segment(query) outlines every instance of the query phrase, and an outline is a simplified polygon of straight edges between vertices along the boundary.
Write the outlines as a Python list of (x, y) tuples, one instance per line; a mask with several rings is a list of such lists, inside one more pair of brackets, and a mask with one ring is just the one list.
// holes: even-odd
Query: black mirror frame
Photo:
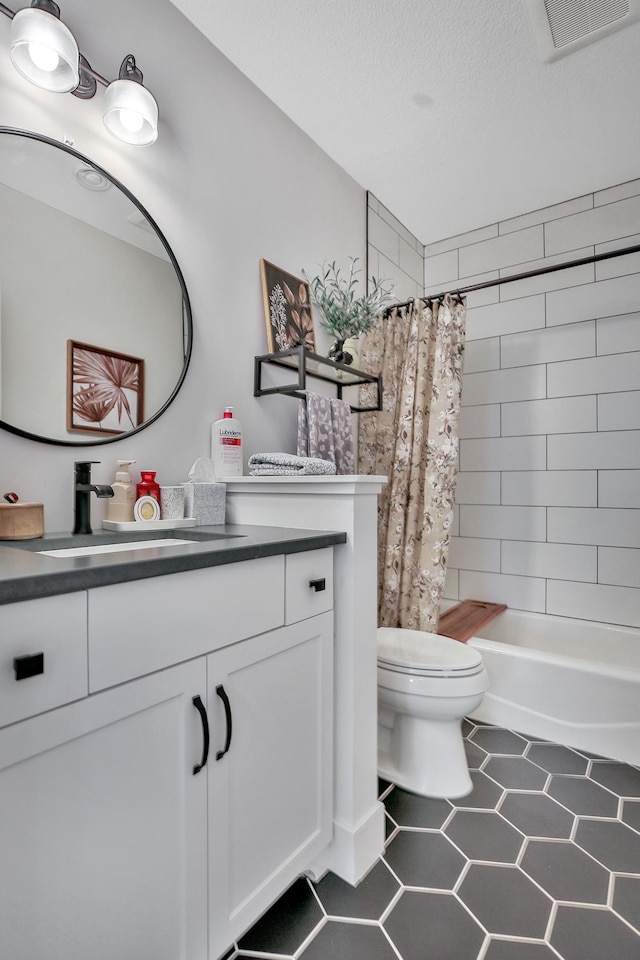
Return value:
[(62, 150), (78, 160), (91, 167), (108, 180), (128, 198), (146, 219), (162, 244), (175, 271), (182, 292), (183, 312), (183, 333), (187, 333), (183, 369), (175, 387), (166, 402), (151, 416), (138, 426), (133, 429), (117, 435), (100, 439), (75, 441), (42, 437), (19, 428), (0, 419), (0, 428), (26, 439), (58, 446), (75, 447), (97, 446), (117, 442), (140, 432), (152, 424), (166, 411), (177, 395), (184, 381), (191, 359), (193, 347), (193, 327), (191, 306), (183, 275), (171, 248), (163, 233), (153, 218), (144, 207), (120, 181), (94, 161), (66, 144), (34, 132), (0, 125), (0, 135), (10, 134), (41, 142)]

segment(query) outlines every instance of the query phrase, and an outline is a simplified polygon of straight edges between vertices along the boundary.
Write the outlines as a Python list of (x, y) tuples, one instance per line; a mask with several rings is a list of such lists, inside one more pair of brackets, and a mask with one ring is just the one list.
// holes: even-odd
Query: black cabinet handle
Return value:
[(199, 695), (192, 697), (192, 703), (198, 711), (202, 722), (203, 732), (203, 751), (201, 763), (193, 766), (193, 776), (201, 771), (207, 763), (210, 741), (210, 736), (208, 719), (205, 707)]
[(13, 664), (15, 672), (15, 680), (20, 681), (44, 673), (44, 653), (40, 652), (35, 654), (19, 656), (14, 658)]
[(216, 760), (219, 761), (228, 751), (230, 747), (232, 735), (232, 717), (230, 701), (223, 685), (216, 686), (216, 694), (222, 701), (224, 705), (226, 721), (226, 737), (224, 749), (216, 753)]
[(309, 587), (314, 589), (316, 593), (317, 592), (323, 592), (326, 588), (326, 582), (325, 578), (317, 578), (319, 579), (309, 580)]

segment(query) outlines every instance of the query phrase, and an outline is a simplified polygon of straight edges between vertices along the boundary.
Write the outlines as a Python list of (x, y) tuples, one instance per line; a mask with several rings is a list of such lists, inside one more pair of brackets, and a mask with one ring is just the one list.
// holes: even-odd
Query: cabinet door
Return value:
[(212, 654), (208, 659), (209, 699), (212, 745), (209, 771), (210, 917), (210, 958), (214, 960), (283, 892), (329, 842), (332, 828), (332, 673), (333, 619), (329, 612)]
[(201, 761), (204, 726), (191, 698), (206, 693), (206, 660), (202, 658), (0, 730), (0, 954), (10, 960), (197, 960), (206, 957), (206, 770), (193, 776), (193, 767)]

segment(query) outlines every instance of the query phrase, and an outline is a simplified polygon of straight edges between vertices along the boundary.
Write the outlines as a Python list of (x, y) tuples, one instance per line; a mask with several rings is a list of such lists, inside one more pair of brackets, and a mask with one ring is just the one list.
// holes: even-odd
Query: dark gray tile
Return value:
[(499, 812), (517, 828), (528, 837), (536, 837), (560, 839), (566, 839), (570, 837), (574, 821), (574, 816), (545, 794), (511, 792), (506, 795), (499, 808)]
[(397, 960), (396, 954), (381, 929), (376, 925), (359, 924), (337, 921), (328, 921), (314, 938), (300, 956), (300, 960), (354, 960), (357, 956), (369, 960)]
[[(615, 877), (614, 884), (613, 909), (636, 928), (640, 933), (640, 876), (634, 877)], [(640, 864), (637, 869), (640, 870)]]
[(379, 777), (378, 780), (378, 796), (379, 798), (388, 790), (391, 785), (391, 782)]
[(476, 730), (469, 738), (488, 753), (507, 755), (522, 755), (528, 745), (528, 741), (511, 731), (500, 728), (484, 727)]
[(385, 815), (385, 841), (388, 840), (397, 828), (397, 825), (392, 821), (388, 815)]
[(640, 801), (625, 800), (622, 805), (622, 810), (621, 819), (626, 823), (640, 833)]
[(554, 923), (550, 941), (565, 960), (640, 960), (640, 938), (608, 909), (591, 909), (564, 905), (560, 905)]
[(640, 869), (640, 835), (620, 821), (580, 819), (575, 836), (575, 842), (613, 872), (637, 873)]
[(445, 800), (419, 796), (395, 787), (393, 791), (385, 798), (384, 802), (387, 813), (400, 826), (434, 829), (440, 828), (451, 813), (451, 805)]
[(475, 728), (474, 724), (466, 718), (462, 720), (462, 733), (464, 738), (468, 737), (470, 733), (472, 733)]
[(493, 865), (471, 864), (457, 894), (478, 920), (490, 933), (536, 939), (543, 939), (553, 903), (529, 878), (516, 867)]
[(479, 769), (483, 762), (487, 760), (488, 754), (472, 741), (470, 740), (464, 740), (464, 746), (467, 762), (469, 769)]
[(447, 826), (444, 832), (463, 852), (469, 859), (507, 863), (515, 863), (525, 839), (515, 828), (494, 811), (472, 811), (458, 810)]
[(404, 885), (438, 889), (452, 889), (461, 873), (466, 861), (445, 836), (438, 832), (420, 832), (402, 829), (394, 838), (387, 847), (383, 857)]
[(283, 895), (238, 942), (239, 950), (256, 951), (274, 953), (290, 956), (299, 948), (323, 917), (323, 913), (306, 879), (299, 878)]
[(585, 774), (588, 767), (588, 762), (586, 758), (567, 747), (549, 743), (533, 743), (526, 754), (529, 759), (551, 773), (562, 774)]
[(592, 764), (590, 775), (592, 779), (608, 788), (621, 797), (640, 797), (640, 770), (627, 764), (610, 761), (604, 762), (597, 761)]
[(512, 940), (491, 940), (484, 960), (558, 960), (557, 954), (545, 944), (537, 944)]
[(548, 778), (548, 773), (524, 757), (500, 757), (492, 756), (484, 767), (483, 772), (506, 788), (521, 790), (543, 790)]
[(456, 807), (472, 808), (495, 809), (504, 791), (500, 786), (486, 776), (483, 772), (475, 770), (470, 770), (470, 777), (472, 781), (473, 788), (471, 793), (463, 797), (448, 801)]
[(556, 900), (605, 905), (607, 901), (610, 873), (571, 842), (547, 840), (532, 840), (528, 844), (520, 868), (534, 880)]
[(400, 886), (385, 865), (383, 861), (379, 861), (358, 885), (354, 887), (334, 874), (329, 872), (315, 887), (316, 893), (328, 915), (335, 917), (348, 917), (378, 920), (398, 891)]
[[(454, 896), (406, 891), (402, 896), (383, 925), (404, 960), (425, 960), (433, 958), (440, 960), (476, 960), (484, 940), (484, 933)], [(368, 960), (364, 954), (354, 954), (350, 960)]]
[(617, 818), (619, 798), (587, 777), (579, 776), (554, 775), (547, 789), (547, 794), (555, 799), (576, 814), (586, 816)]

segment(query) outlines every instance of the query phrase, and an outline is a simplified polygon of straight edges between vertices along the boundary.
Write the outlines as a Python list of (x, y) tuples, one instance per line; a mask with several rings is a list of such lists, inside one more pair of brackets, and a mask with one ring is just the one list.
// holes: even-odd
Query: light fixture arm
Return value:
[(31, 0), (31, 8), (42, 10), (49, 13), (58, 19), (60, 19), (60, 9), (57, 3), (52, 0)]
[(119, 72), (119, 79), (127, 79), (138, 83), (143, 84), (143, 76), (142, 72), (136, 64), (135, 58), (133, 54), (128, 54), (123, 60)]

